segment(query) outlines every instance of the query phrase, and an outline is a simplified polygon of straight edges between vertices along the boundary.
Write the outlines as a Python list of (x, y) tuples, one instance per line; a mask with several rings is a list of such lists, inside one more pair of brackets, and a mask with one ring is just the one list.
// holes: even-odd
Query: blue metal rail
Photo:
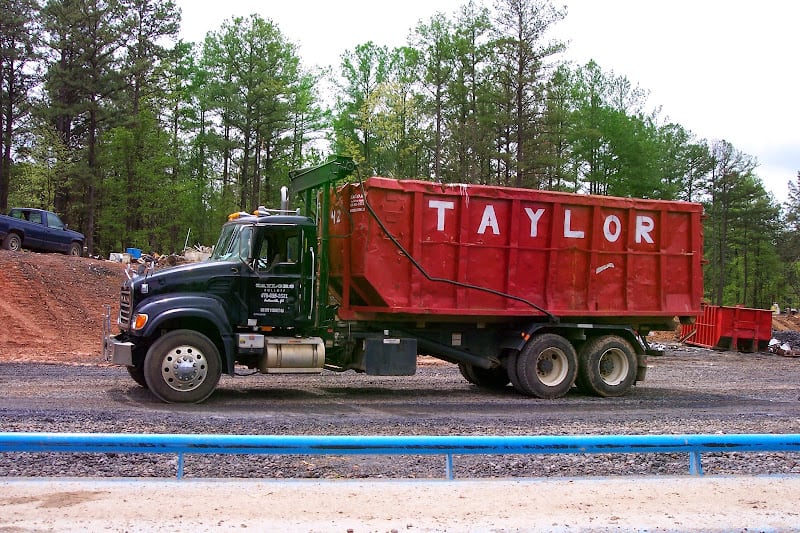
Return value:
[(700, 434), (670, 435), (580, 435), (558, 436), (320, 436), (176, 434), (55, 433), (26, 433), (0, 432), (0, 452), (137, 453), (175, 454), (178, 458), (177, 479), (183, 478), (183, 460), (185, 454), (395, 455), (443, 455), (446, 461), (446, 478), (453, 479), (453, 456), (484, 454), (544, 454), (689, 453), (689, 474), (702, 475), (701, 454), (712, 452), (800, 452), (800, 434), (734, 434), (722, 435)]

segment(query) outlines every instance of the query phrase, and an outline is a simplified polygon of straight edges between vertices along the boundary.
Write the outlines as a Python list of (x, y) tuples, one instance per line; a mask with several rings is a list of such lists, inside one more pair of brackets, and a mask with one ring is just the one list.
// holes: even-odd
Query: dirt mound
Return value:
[(81, 364), (94, 364), (102, 361), (101, 350), (102, 316), (107, 305), (111, 307), (113, 318), (118, 310), (119, 288), (124, 276), (124, 266), (118, 263), (64, 255), (0, 250), (0, 315), (3, 319), (0, 329), (0, 362), (19, 361), (51, 362)]
[(796, 331), (800, 330), (800, 316), (796, 315), (787, 315), (773, 315), (772, 326), (773, 330), (780, 331)]

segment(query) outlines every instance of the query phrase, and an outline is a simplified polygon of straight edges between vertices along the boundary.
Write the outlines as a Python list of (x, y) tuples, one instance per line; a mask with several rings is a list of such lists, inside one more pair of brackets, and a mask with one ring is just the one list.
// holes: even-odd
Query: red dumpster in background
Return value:
[(733, 350), (745, 352), (766, 351), (772, 335), (772, 310), (747, 308), (739, 306), (733, 307), (702, 305), (703, 311), (695, 324), (681, 326), (681, 337), (687, 344), (721, 350)]

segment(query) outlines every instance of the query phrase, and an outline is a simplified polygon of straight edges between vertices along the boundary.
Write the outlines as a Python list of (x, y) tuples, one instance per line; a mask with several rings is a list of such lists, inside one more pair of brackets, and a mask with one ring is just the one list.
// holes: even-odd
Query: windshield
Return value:
[(249, 256), (252, 228), (253, 227), (239, 224), (233, 224), (228, 226), (223, 227), (222, 232), (209, 259), (211, 261), (232, 261), (236, 260), (246, 262)]

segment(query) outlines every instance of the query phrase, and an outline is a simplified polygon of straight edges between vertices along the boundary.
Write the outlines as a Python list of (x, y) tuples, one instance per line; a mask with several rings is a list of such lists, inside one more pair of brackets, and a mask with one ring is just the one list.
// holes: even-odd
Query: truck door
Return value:
[(277, 328), (298, 328), (310, 319), (310, 277), (304, 272), (310, 272), (302, 253), (305, 237), (302, 227), (293, 224), (279, 225), (260, 226), (254, 244), (252, 268), (254, 272), (247, 282), (248, 325), (269, 326)]
[(32, 224), (25, 224), (25, 231), (24, 244), (26, 247), (37, 248), (41, 248), (44, 246), (46, 238), (46, 227), (44, 223), (41, 211), (34, 210), (26, 211), (27, 219)]
[(45, 212), (47, 228), (42, 246), (50, 250), (62, 252), (67, 252), (71, 243), (71, 237), (65, 230), (65, 226), (59, 217), (55, 213), (49, 212)]

